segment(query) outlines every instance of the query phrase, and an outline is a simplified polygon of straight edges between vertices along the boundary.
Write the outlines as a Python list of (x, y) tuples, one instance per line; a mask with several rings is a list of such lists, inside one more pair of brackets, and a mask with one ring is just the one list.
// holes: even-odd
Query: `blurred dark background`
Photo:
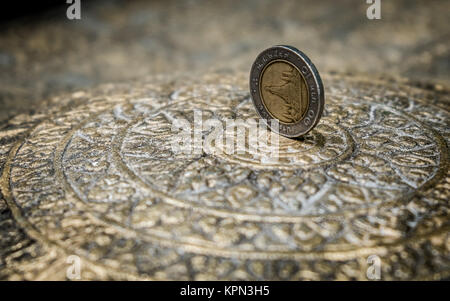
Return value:
[(17, 114), (35, 109), (43, 99), (55, 94), (88, 87), (106, 82), (116, 82), (163, 73), (200, 73), (212, 70), (229, 70), (247, 72), (254, 58), (262, 49), (275, 44), (291, 44), (308, 54), (321, 72), (351, 72), (405, 77), (444, 89), (449, 86), (450, 32), (448, 24), (450, 1), (431, 0), (415, 1), (405, 0), (381, 1), (381, 20), (368, 20), (366, 16), (368, 5), (365, 0), (320, 1), (312, 0), (288, 0), (284, 1), (252, 0), (209, 1), (205, 0), (131, 1), (81, 0), (81, 20), (69, 20), (66, 16), (67, 5), (65, 0), (52, 1), (18, 1), (9, 3), (1, 10), (0, 37), (0, 124)]
[(38, 16), (49, 11), (63, 8), (66, 2), (65, 0), (42, 0), (38, 1), (4, 1), (7, 2), (6, 7), (0, 10), (0, 22), (5, 23), (17, 19), (28, 17)]

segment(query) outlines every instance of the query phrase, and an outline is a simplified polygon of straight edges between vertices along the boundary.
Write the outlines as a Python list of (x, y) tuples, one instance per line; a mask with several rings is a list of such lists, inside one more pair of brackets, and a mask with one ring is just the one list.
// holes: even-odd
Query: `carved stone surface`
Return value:
[[(382, 20), (370, 21), (365, 18), (365, 1), (296, 1), (267, 1), (166, 1), (160, 2), (136, 1), (83, 3), (81, 22), (67, 21), (64, 10), (46, 18), (0, 27), (0, 279), (65, 280), (70, 254), (82, 258), (81, 279), (247, 279), (362, 279), (367, 280), (368, 257), (375, 254), (381, 258), (381, 279), (449, 279), (450, 269), (449, 205), (450, 193), (449, 160), (450, 102), (448, 62), (449, 52), (448, 2), (383, 1)], [(263, 49), (282, 42), (299, 47), (311, 57), (322, 74), (326, 95), (324, 113), (318, 126), (301, 140), (281, 139), (280, 161), (262, 164), (259, 152), (184, 155), (172, 153), (168, 144), (172, 135), (170, 119), (179, 116), (192, 121), (195, 110), (203, 112), (203, 118), (257, 118), (249, 96), (248, 71), (256, 55)]]
[(119, 85), (109, 85), (52, 99), (50, 108), (31, 120), (11, 120), (17, 123), (10, 131), (19, 131), (24, 122), (34, 123), (12, 147), (3, 170), (1, 186), (3, 194), (19, 226), (47, 252), (34, 257), (34, 270), (12, 264), (11, 269), (25, 269), (31, 279), (52, 279), (65, 277), (65, 259), (72, 254), (80, 256), (84, 263), (82, 279), (366, 279), (367, 257), (376, 254), (382, 259), (382, 279), (440, 279), (449, 273), (449, 237), (448, 112), (439, 107), (448, 97), (395, 81), (342, 75), (325, 75), (327, 103), (321, 123), (302, 140), (281, 139), (280, 162), (269, 165), (261, 164), (249, 153), (238, 155), (184, 155), (173, 153), (170, 148), (171, 118), (180, 117), (193, 120), (193, 110), (201, 110), (205, 118), (257, 118), (248, 91), (246, 73), (211, 73), (198, 78), (159, 78)]

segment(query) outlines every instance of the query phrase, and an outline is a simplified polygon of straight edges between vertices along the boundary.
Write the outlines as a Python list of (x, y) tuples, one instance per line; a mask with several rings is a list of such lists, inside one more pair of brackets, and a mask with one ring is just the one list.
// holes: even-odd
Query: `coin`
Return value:
[[(319, 122), (324, 106), (324, 88), (319, 73), (309, 58), (301, 51), (291, 46), (279, 45), (267, 49), (259, 54), (252, 66), (250, 74), (250, 88), (252, 100), (259, 115), (265, 122), (270, 129), (286, 137), (299, 137), (311, 131)], [(277, 128), (273, 126), (272, 119), (278, 120)]]

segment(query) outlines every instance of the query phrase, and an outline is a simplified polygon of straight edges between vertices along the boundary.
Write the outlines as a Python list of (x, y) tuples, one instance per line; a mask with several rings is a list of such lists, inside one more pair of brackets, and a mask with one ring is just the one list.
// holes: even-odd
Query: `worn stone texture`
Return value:
[[(0, 147), (1, 188), (0, 215), (0, 279), (65, 280), (69, 255), (78, 255), (82, 260), (82, 279), (237, 280), (367, 279), (368, 257), (375, 254), (381, 258), (381, 279), (448, 279), (450, 271), (449, 204), (449, 95), (447, 1), (383, 3), (383, 21), (367, 21), (364, 1), (355, 7), (354, 1), (334, 2), (262, 1), (104, 2), (83, 6), (82, 21), (70, 22), (58, 10), (48, 18), (2, 27), (0, 65), (1, 100)], [(280, 139), (281, 155), (278, 163), (261, 164), (258, 153), (176, 154), (170, 149), (171, 117), (182, 117), (192, 121), (195, 109), (202, 111), (204, 118), (257, 118), (248, 92), (248, 70), (255, 55), (268, 46), (281, 43), (296, 45), (313, 59), (324, 80), (326, 103), (324, 114), (318, 126), (302, 140)]]

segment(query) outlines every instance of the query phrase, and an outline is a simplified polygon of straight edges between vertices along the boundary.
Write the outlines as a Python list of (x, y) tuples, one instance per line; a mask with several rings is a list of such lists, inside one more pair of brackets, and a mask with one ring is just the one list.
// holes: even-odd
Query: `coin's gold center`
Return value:
[(293, 65), (285, 61), (277, 60), (266, 66), (262, 73), (260, 81), (260, 92), (261, 98), (268, 112), (275, 118), (284, 123), (295, 123), (301, 120), (305, 114), (307, 110), (309, 102), (308, 93), (306, 83), (303, 77), (297, 68)]

